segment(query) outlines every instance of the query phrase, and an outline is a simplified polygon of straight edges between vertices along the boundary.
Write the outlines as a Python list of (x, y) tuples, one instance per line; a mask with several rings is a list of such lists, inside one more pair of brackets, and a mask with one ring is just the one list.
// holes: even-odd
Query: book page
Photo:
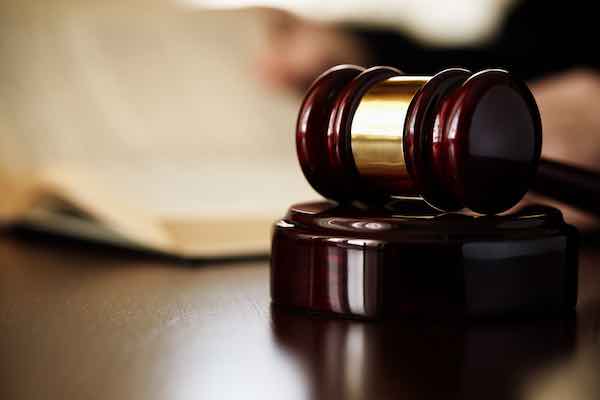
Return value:
[(199, 11), (166, 4), (109, 1), (103, 2), (61, 0), (56, 2), (0, 1), (0, 169), (10, 176), (42, 176), (54, 184), (45, 187), (63, 191), (64, 198), (76, 198), (76, 205), (95, 214), (98, 222), (111, 226), (126, 237), (163, 250), (183, 251), (182, 243), (198, 243), (196, 254), (220, 247), (221, 253), (268, 247), (270, 225), (292, 203), (316, 197), (305, 181), (295, 159), (294, 132), (299, 96), (266, 88), (257, 78), (254, 63), (266, 38), (265, 19), (259, 10), (231, 11)]

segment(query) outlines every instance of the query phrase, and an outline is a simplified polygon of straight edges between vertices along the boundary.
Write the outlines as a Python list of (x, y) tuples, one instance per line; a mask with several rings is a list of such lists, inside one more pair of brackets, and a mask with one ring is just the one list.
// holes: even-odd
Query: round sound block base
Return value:
[(559, 210), (543, 206), (530, 206), (499, 216), (477, 216), (464, 213), (441, 213), (420, 200), (402, 199), (374, 209), (357, 206), (341, 206), (327, 201), (298, 204), (291, 207), (286, 217), (275, 224), (272, 241), (271, 276), (271, 294), (274, 304), (350, 317), (375, 318), (408, 315), (451, 315), (482, 316), (533, 313), (557, 313), (574, 309), (577, 296), (577, 230), (565, 223)]

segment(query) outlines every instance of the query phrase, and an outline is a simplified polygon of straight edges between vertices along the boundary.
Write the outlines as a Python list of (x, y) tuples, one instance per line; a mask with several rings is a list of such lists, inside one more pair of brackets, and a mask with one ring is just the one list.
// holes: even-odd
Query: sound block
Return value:
[(436, 315), (491, 316), (538, 313), (558, 313), (571, 310), (576, 306), (578, 257), (577, 229), (565, 223), (559, 210), (541, 205), (529, 206), (496, 216), (482, 216), (466, 213), (445, 213), (432, 208), (420, 199), (401, 199), (373, 208), (356, 205), (340, 205), (326, 201), (297, 204), (290, 208), (285, 218), (275, 224), (272, 239), (271, 274), (271, 294), (273, 304), (348, 317), (383, 318), (411, 315)]

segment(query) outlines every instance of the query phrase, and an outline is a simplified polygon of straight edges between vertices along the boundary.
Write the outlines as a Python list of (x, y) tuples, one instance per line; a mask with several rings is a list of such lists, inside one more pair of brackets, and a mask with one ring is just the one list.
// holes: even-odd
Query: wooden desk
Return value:
[(597, 380), (600, 363), (600, 251), (588, 245), (581, 253), (580, 302), (576, 315), (562, 320), (456, 322), (452, 323), (405, 321), (378, 323), (330, 319), (271, 309), (268, 288), (269, 273), (267, 260), (231, 263), (184, 264), (107, 248), (35, 236), (25, 238), (0, 234), (0, 399), (206, 399), (253, 398), (294, 399), (317, 398), (340, 399), (430, 398), (505, 399), (509, 398), (544, 399), (589, 398), (600, 397), (600, 385)]

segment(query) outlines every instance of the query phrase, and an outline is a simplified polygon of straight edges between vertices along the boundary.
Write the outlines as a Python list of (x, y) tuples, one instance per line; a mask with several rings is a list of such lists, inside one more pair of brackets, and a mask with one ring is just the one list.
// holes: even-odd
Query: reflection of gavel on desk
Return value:
[(361, 200), (371, 202), (394, 196), (421, 196), (431, 205), (439, 209), (450, 211), (467, 208), (482, 214), (494, 214), (508, 209), (515, 205), (530, 188), (540, 193), (593, 212), (599, 212), (600, 184), (595, 174), (557, 163), (540, 159), (542, 137), (540, 115), (532, 95), (525, 84), (511, 77), (505, 70), (487, 70), (475, 74), (463, 69), (448, 69), (432, 77), (408, 76), (390, 67), (375, 67), (367, 70), (353, 66), (338, 66), (321, 75), (310, 88), (300, 111), (297, 130), (297, 149), (303, 172), (312, 186), (325, 197), (340, 201)]
[(575, 307), (577, 296), (577, 234), (574, 228), (565, 223), (559, 210), (551, 207), (529, 206), (504, 212), (516, 205), (530, 188), (593, 211), (600, 193), (595, 175), (541, 159), (542, 129), (539, 111), (529, 88), (504, 70), (487, 70), (475, 74), (463, 69), (448, 69), (432, 77), (404, 75), (390, 67), (361, 68), (341, 65), (324, 73), (311, 86), (300, 109), (296, 134), (297, 155), (304, 175), (314, 189), (330, 201), (295, 204), (274, 228), (271, 259), (271, 295), (275, 304), (368, 318), (409, 314), (454, 313), (476, 316), (528, 312), (564, 312)]

